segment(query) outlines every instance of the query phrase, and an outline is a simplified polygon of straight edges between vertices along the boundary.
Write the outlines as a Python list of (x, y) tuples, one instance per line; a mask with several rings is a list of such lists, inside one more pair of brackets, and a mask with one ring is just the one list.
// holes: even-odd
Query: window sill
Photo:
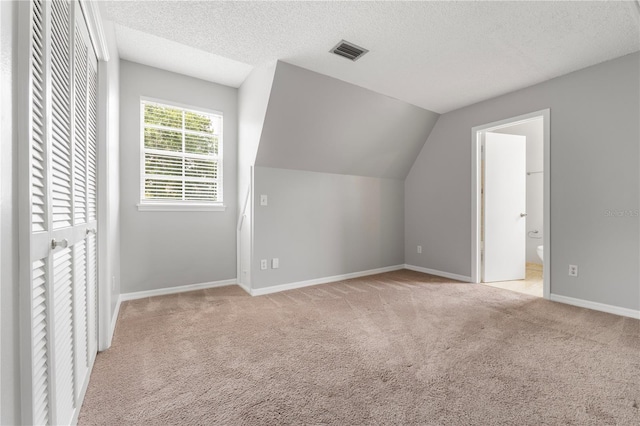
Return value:
[(157, 211), (176, 212), (199, 211), (225, 211), (227, 206), (220, 204), (180, 204), (158, 203), (141, 203), (137, 205), (139, 211)]

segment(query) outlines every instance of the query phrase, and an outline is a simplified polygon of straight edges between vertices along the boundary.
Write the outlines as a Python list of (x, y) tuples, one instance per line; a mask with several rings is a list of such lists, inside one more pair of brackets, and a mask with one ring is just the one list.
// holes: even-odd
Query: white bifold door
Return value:
[(19, 174), (20, 192), (20, 234), (22, 402), (23, 424), (70, 424), (76, 420), (97, 350), (97, 282), (97, 59), (91, 44), (80, 3), (69, 0), (20, 2), (19, 59), (21, 80), (20, 87), (20, 110), (21, 130)]
[(484, 139), (483, 185), (483, 239), (484, 243), (483, 256), (483, 282), (518, 280), (525, 279), (526, 227), (526, 138), (522, 136), (486, 132)]

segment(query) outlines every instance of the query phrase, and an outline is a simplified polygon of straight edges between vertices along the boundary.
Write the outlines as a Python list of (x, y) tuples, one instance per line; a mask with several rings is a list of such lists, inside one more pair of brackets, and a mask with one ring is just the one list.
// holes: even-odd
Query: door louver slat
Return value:
[(32, 100), (32, 121), (31, 125), (33, 136), (31, 146), (32, 157), (31, 162), (32, 190), (32, 233), (46, 230), (45, 193), (45, 162), (44, 153), (45, 149), (44, 132), (44, 74), (42, 63), (42, 47), (44, 42), (42, 7), (39, 1), (35, 1), (32, 17), (33, 26), (32, 37), (34, 49), (31, 56), (32, 72), (32, 85), (31, 90)]
[(87, 215), (89, 221), (96, 220), (97, 212), (97, 71), (92, 67), (88, 67), (88, 104), (87, 108), (88, 112), (87, 123)]
[(32, 390), (34, 417), (33, 416), (34, 424), (47, 424), (49, 421), (49, 412), (48, 347), (47, 324), (47, 312), (48, 314), (46, 295), (46, 262), (43, 260), (38, 260), (32, 264), (32, 384)]
[(73, 412), (75, 400), (73, 355), (74, 343), (73, 339), (72, 296), (72, 262), (71, 249), (67, 248), (53, 254), (54, 294), (54, 307), (56, 364), (56, 394), (58, 419), (71, 419)]
[[(73, 246), (74, 252), (74, 275), (75, 301), (74, 305), (75, 309), (74, 322), (77, 332), (75, 357), (77, 371), (75, 376), (79, 379), (84, 378), (89, 364), (88, 359), (87, 336), (87, 301), (86, 258), (86, 245), (85, 241), (80, 241)], [(76, 382), (76, 391), (83, 384)]]
[(69, 1), (55, 0), (52, 4), (52, 78), (52, 103), (53, 107), (52, 122), (52, 157), (53, 161), (52, 176), (52, 202), (53, 224), (54, 229), (71, 226), (72, 211), (71, 200), (71, 151), (70, 128), (70, 75)]
[(88, 331), (87, 333), (89, 341), (88, 346), (89, 352), (88, 356), (91, 360), (96, 352), (97, 322), (97, 247), (96, 245), (97, 241), (95, 235), (89, 235), (86, 240), (87, 248), (87, 323)]
[(75, 70), (74, 74), (76, 83), (74, 116), (75, 120), (74, 162), (74, 220), (76, 224), (86, 222), (86, 212), (87, 208), (86, 201), (86, 160), (86, 117), (87, 113), (86, 103), (87, 81), (87, 49), (76, 26), (74, 58), (75, 62), (74, 66)]

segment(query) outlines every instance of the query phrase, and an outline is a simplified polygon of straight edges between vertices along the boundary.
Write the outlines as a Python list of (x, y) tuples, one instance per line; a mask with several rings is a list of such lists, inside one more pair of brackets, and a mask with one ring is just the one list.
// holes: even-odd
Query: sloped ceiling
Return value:
[(385, 178), (404, 179), (437, 120), (438, 114), (339, 80), (283, 62), (278, 61), (255, 164), (261, 166)]
[[(103, 17), (119, 25), (119, 46), (129, 60), (163, 68), (179, 65), (186, 75), (203, 74), (216, 82), (237, 80), (237, 72), (230, 65), (258, 66), (269, 61), (280, 60), (337, 78), (436, 112), (442, 113), (519, 89), (639, 50), (640, 36), (638, 7), (636, 1), (419, 1), (415, 2), (395, 1), (257, 1), (140, 1), (109, 1), (101, 4)], [(343, 38), (371, 50), (368, 54), (355, 63), (329, 53), (329, 49)], [(193, 48), (187, 57), (163, 48), (163, 39)], [(223, 62), (223, 57), (234, 62), (230, 64)]]
[(114, 25), (119, 54), (120, 58), (150, 66), (233, 87), (239, 87), (252, 70), (253, 66), (212, 53), (207, 52), (147, 33), (119, 25)]

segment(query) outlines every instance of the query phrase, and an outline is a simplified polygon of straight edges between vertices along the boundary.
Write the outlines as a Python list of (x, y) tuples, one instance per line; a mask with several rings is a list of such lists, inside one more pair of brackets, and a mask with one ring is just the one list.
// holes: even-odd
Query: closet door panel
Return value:
[(97, 61), (79, 2), (72, 0), (35, 0), (20, 4), (21, 33), (19, 40), (24, 55), (20, 59), (27, 84), (21, 95), (21, 127), (25, 140), (20, 145), (20, 232), (25, 238), (20, 239), (21, 285), (21, 321), (29, 332), (22, 337), (21, 354), (27, 361), (21, 369), (23, 396), (23, 422), (27, 424), (70, 424), (77, 418), (97, 348)]

